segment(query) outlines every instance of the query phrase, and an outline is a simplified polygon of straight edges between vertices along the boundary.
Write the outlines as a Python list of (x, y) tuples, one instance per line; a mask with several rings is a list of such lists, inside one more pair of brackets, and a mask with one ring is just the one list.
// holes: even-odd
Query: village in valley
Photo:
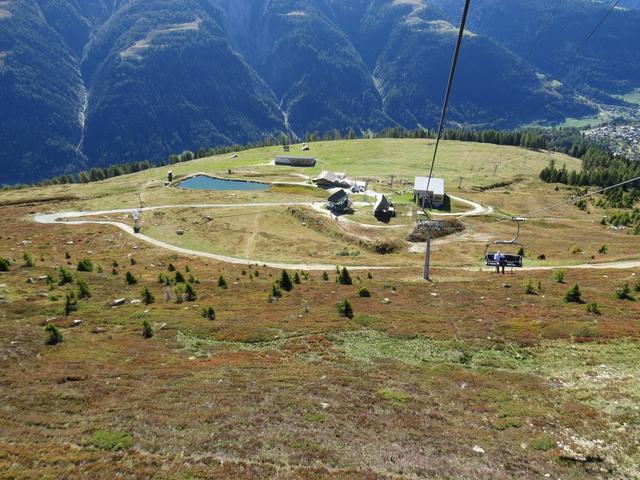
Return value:
[(616, 157), (622, 157), (632, 161), (640, 161), (640, 123), (621, 124), (612, 123), (612, 124), (599, 127), (586, 131), (585, 135), (587, 138), (600, 144)]

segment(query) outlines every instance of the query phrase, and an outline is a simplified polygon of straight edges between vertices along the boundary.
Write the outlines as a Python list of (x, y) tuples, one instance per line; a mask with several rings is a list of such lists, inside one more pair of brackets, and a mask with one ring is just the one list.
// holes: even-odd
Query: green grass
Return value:
[(98, 430), (93, 433), (90, 439), (90, 443), (97, 448), (104, 450), (115, 451), (124, 450), (130, 448), (133, 444), (133, 437), (129, 433), (111, 430)]

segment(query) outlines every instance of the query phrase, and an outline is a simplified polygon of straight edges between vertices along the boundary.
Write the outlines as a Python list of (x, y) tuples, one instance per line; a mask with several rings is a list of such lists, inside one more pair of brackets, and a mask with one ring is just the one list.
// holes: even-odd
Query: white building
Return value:
[[(445, 201), (445, 195), (444, 180), (441, 178), (432, 177), (430, 181), (428, 177), (416, 177), (414, 184), (414, 194), (415, 194), (419, 204), (424, 207), (431, 205), (438, 207), (442, 206)], [(427, 184), (428, 186), (428, 193), (427, 190)]]

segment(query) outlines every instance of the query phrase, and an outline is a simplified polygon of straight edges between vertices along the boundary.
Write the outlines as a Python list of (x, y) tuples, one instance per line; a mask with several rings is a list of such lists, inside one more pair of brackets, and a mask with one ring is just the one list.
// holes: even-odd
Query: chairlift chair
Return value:
[(518, 254), (520, 251), (524, 251), (524, 245), (519, 240), (521, 222), (523, 222), (527, 219), (520, 217), (513, 217), (511, 220), (517, 224), (515, 236), (510, 240), (498, 240), (487, 244), (484, 252), (485, 262), (487, 266), (497, 266), (497, 262), (495, 258), (497, 251), (489, 252), (490, 247), (493, 245), (507, 245), (520, 247), (518, 253), (511, 254), (502, 252), (505, 258), (505, 266), (512, 268), (523, 268), (523, 255)]

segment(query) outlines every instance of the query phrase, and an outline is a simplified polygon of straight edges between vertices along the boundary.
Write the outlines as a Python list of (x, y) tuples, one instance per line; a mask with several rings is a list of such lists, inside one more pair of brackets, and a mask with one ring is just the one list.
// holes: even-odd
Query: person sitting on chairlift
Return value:
[(505, 272), (506, 259), (505, 255), (502, 252), (498, 251), (495, 255), (496, 267), (496, 273), (500, 273), (500, 270), (504, 276)]

